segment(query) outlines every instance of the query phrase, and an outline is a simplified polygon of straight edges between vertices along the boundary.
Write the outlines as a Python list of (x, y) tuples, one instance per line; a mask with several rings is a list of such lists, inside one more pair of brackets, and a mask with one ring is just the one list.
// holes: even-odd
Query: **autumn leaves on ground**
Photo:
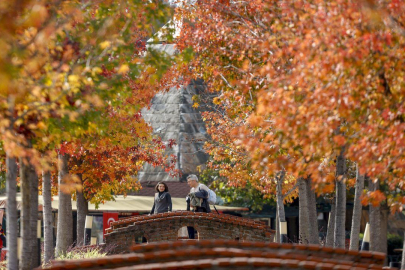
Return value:
[[(205, 1), (169, 5), (163, 1), (122, 1), (100, 0), (77, 1), (39, 0), (6, 0), (0, 2), (0, 99), (1, 159), (4, 181), (7, 187), (8, 269), (17, 269), (17, 218), (16, 199), (17, 185), (22, 194), (22, 246), (21, 268), (29, 269), (37, 265), (36, 247), (37, 192), (44, 194), (45, 262), (54, 256), (51, 234), (51, 194), (59, 194), (60, 200), (56, 254), (63, 254), (71, 243), (71, 195), (78, 203), (78, 239), (83, 239), (84, 218), (88, 202), (99, 203), (112, 199), (113, 194), (124, 194), (139, 187), (136, 176), (145, 161), (175, 174), (176, 157), (165, 157), (164, 152), (168, 145), (151, 135), (151, 128), (142, 119), (140, 110), (148, 105), (155, 94), (186, 83), (192, 79), (203, 78), (213, 107), (202, 115), (212, 139), (204, 145), (211, 158), (201, 176), (213, 180), (212, 187), (222, 192), (246, 194), (246, 189), (277, 203), (278, 219), (285, 222), (284, 205), (298, 198), (300, 207), (299, 222), (300, 242), (345, 247), (346, 196), (355, 190), (350, 249), (357, 250), (360, 230), (360, 212), (363, 206), (369, 206), (371, 233), (371, 250), (386, 252), (386, 235), (380, 233), (382, 212), (388, 209), (393, 213), (401, 210), (404, 202), (405, 148), (405, 109), (403, 100), (405, 95), (405, 4), (399, 0), (377, 1), (370, 0), (296, 1), (259, 0), (255, 1)], [(173, 38), (168, 30), (166, 41), (177, 44), (178, 54), (170, 56), (151, 51), (144, 43), (171, 18), (181, 23), (180, 36)], [(326, 198), (333, 205), (326, 240), (319, 243), (316, 219), (315, 199), (320, 196)], [(194, 96), (194, 107), (198, 107), (206, 96)]]

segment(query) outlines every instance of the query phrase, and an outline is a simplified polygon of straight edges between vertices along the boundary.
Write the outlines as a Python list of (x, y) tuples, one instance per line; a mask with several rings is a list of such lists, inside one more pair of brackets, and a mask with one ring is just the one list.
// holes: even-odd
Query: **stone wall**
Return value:
[(274, 233), (269, 227), (250, 219), (243, 218), (224, 214), (219, 215), (215, 213), (197, 213), (186, 211), (179, 211), (167, 213), (134, 217), (120, 220), (111, 224), (112, 228), (107, 230), (106, 239), (106, 244), (116, 246), (116, 253), (128, 252), (131, 246), (140, 242), (141, 237), (145, 237), (149, 243), (173, 240), (177, 240), (179, 229), (186, 226), (194, 227), (197, 231), (199, 240), (206, 239), (227, 239), (243, 241), (272, 241), (274, 237)]

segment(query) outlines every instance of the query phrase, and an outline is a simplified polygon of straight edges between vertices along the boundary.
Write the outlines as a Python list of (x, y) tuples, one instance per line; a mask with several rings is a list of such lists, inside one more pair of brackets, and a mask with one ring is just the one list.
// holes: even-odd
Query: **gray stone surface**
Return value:
[(204, 153), (203, 148), (204, 143), (208, 138), (205, 126), (201, 116), (201, 111), (207, 110), (207, 106), (202, 101), (199, 109), (192, 108), (194, 102), (191, 98), (195, 95), (199, 95), (203, 94), (205, 89), (202, 80), (194, 81), (189, 85), (179, 88), (181, 89), (173, 88), (166, 92), (157, 94), (152, 100), (152, 103), (149, 109), (146, 108), (141, 111), (144, 118), (152, 127), (155, 135), (159, 136), (166, 142), (171, 139), (175, 140), (177, 145), (172, 148), (167, 150), (167, 154), (174, 154), (178, 159), (176, 166), (181, 172), (183, 176), (172, 177), (160, 167), (154, 167), (147, 163), (138, 176), (141, 182), (168, 181), (184, 181), (186, 176), (191, 173), (198, 174), (197, 166), (204, 167), (208, 156)]

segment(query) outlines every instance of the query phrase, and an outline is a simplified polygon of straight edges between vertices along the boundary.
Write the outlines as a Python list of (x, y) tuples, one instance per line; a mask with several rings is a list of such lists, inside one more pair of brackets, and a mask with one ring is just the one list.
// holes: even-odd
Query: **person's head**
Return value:
[(187, 176), (187, 181), (188, 185), (192, 188), (196, 188), (199, 185), (197, 176), (193, 174), (189, 174), (191, 175)]
[(159, 192), (168, 192), (169, 190), (167, 184), (163, 182), (158, 182), (158, 183), (155, 188), (156, 191)]

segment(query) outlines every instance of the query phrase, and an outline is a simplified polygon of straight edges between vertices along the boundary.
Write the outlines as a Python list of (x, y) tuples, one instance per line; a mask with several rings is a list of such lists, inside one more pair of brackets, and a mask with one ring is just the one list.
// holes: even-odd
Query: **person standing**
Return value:
[[(208, 193), (210, 189), (205, 185), (198, 182), (198, 177), (194, 174), (190, 174), (187, 178), (187, 184), (191, 187), (190, 192), (186, 199), (187, 201), (187, 209), (189, 212), (191, 207), (192, 208), (194, 212), (201, 212), (210, 213), (211, 211), (210, 205), (208, 202)], [(192, 203), (192, 199), (195, 199), (193, 198), (198, 198), (201, 200), (200, 203), (196, 204), (197, 203)]]
[[(204, 212), (209, 213), (211, 212), (210, 207), (208, 201), (209, 188), (206, 185), (199, 183), (198, 178), (196, 175), (192, 174), (187, 177), (187, 182), (190, 187), (191, 187), (190, 192), (186, 199), (187, 201), (187, 209), (189, 212), (191, 207), (192, 208), (194, 212)], [(200, 202), (193, 203), (193, 202), (196, 198), (200, 199)]]
[[(187, 204), (187, 211), (193, 210), (195, 212), (204, 212), (209, 213), (211, 212), (208, 201), (209, 188), (205, 185), (198, 182), (198, 176), (192, 174), (187, 177), (187, 182), (191, 189), (189, 194), (186, 198)], [(188, 226), (187, 229), (189, 235), (189, 239), (195, 239), (196, 230), (192, 227)]]
[(154, 202), (153, 206), (150, 212), (150, 214), (155, 214), (167, 212), (172, 211), (172, 201), (167, 184), (163, 182), (159, 182), (154, 189), (158, 192), (155, 193)]

